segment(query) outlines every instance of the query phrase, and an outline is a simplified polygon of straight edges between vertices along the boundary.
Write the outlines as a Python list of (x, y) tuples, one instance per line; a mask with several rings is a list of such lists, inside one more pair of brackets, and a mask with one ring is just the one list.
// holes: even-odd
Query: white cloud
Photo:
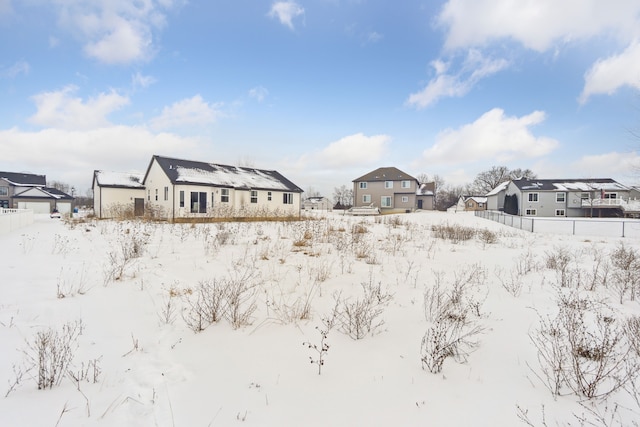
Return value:
[(623, 86), (629, 86), (640, 90), (640, 69), (637, 64), (640, 64), (640, 42), (636, 40), (628, 46), (624, 52), (598, 61), (589, 69), (585, 75), (585, 83), (582, 94), (579, 99), (580, 103), (585, 103), (591, 95), (602, 94), (612, 94), (618, 89)]
[(159, 129), (178, 128), (188, 126), (201, 126), (214, 123), (218, 118), (224, 116), (220, 110), (221, 104), (210, 104), (204, 101), (200, 95), (195, 95), (194, 97), (182, 100), (163, 108), (162, 112), (159, 116), (152, 119), (149, 124), (154, 129)]
[(621, 0), (613, 2), (605, 2), (598, 0), (540, 0), (524, 2), (508, 0), (448, 0), (437, 19), (438, 23), (447, 29), (445, 47), (450, 49), (465, 48), (472, 46), (482, 46), (499, 39), (512, 39), (531, 49), (542, 52), (547, 50), (557, 43), (564, 43), (579, 39), (584, 39), (609, 32), (615, 33), (625, 41), (637, 34), (640, 3), (635, 0)]
[(255, 99), (260, 102), (261, 102), (267, 97), (268, 93), (269, 93), (267, 89), (261, 86), (257, 86), (249, 90), (249, 95), (250, 97)]
[(435, 144), (423, 152), (423, 159), (429, 163), (460, 164), (488, 160), (499, 163), (504, 163), (524, 158), (531, 158), (543, 156), (551, 152), (558, 146), (558, 142), (551, 138), (534, 136), (529, 128), (545, 121), (545, 112), (536, 111), (528, 115), (520, 117), (507, 117), (501, 109), (496, 108), (487, 112), (471, 124), (464, 125), (458, 129), (448, 129), (437, 135)]
[(386, 154), (388, 145), (391, 140), (390, 136), (386, 135), (379, 135), (367, 136), (362, 133), (349, 135), (331, 143), (323, 149), (314, 153), (303, 155), (296, 163), (298, 169), (340, 169), (357, 166), (366, 166), (371, 165), (381, 160)]
[(628, 176), (634, 176), (637, 181), (638, 170), (640, 166), (640, 158), (637, 152), (616, 152), (612, 152), (595, 155), (587, 155), (574, 162), (570, 165), (571, 169), (581, 172), (581, 176), (604, 178), (610, 177), (616, 179), (621, 179), (623, 183)]
[(367, 43), (376, 43), (383, 39), (383, 35), (375, 31), (371, 31), (373, 32), (370, 32), (366, 35)]
[(80, 98), (72, 96), (78, 89), (74, 86), (67, 86), (61, 90), (41, 93), (32, 97), (36, 104), (37, 110), (36, 114), (29, 118), (30, 122), (37, 125), (59, 129), (88, 129), (110, 125), (107, 118), (109, 114), (129, 104), (129, 99), (113, 91), (106, 93), (101, 93), (97, 96), (84, 101)]
[(22, 60), (17, 62), (5, 70), (1, 70), (0, 73), (1, 76), (10, 78), (14, 78), (21, 74), (27, 75), (30, 71), (30, 66), (28, 62)]
[(166, 21), (164, 10), (173, 6), (174, 2), (167, 0), (148, 0), (133, 2), (129, 0), (115, 0), (103, 1), (77, 0), (71, 1), (57, 0), (53, 2), (58, 6), (59, 16), (59, 25), (75, 34), (84, 45), (83, 50), (87, 55), (107, 64), (125, 64), (148, 59), (154, 54), (153, 32), (165, 27)]
[(500, 71), (509, 65), (508, 61), (501, 59), (495, 59), (485, 58), (480, 51), (474, 49), (470, 49), (459, 71), (455, 74), (445, 74), (450, 68), (450, 64), (446, 63), (439, 59), (431, 62), (431, 64), (437, 75), (429, 82), (425, 88), (418, 92), (411, 94), (405, 104), (419, 108), (424, 108), (437, 102), (440, 98), (447, 97), (461, 97), (467, 94), (478, 81)]
[(4, 167), (9, 170), (29, 170), (30, 172), (46, 174), (48, 179), (62, 181), (75, 186), (80, 194), (90, 188), (93, 170), (102, 169), (120, 171), (139, 170), (143, 172), (153, 154), (187, 157), (204, 144), (195, 138), (187, 138), (167, 133), (153, 133), (143, 127), (113, 126), (91, 130), (79, 130), (47, 129), (35, 132), (25, 132), (16, 128), (0, 131), (0, 151), (6, 154), (3, 158)]
[(139, 72), (136, 72), (136, 73), (132, 75), (132, 84), (134, 88), (146, 88), (153, 84), (157, 81), (153, 76), (147, 76), (143, 75)]
[(284, 2), (277, 2), (273, 3), (270, 10), (268, 14), (269, 17), (276, 18), (280, 21), (280, 23), (294, 30), (293, 19), (299, 16), (303, 16), (305, 12), (303, 8), (294, 1), (286, 1)]

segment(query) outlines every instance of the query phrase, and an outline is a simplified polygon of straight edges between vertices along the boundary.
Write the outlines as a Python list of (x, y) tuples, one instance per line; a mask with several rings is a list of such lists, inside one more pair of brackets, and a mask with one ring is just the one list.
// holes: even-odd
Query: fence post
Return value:
[(576, 222), (574, 219), (572, 222), (572, 227), (573, 229), (572, 234), (575, 235), (575, 230)]

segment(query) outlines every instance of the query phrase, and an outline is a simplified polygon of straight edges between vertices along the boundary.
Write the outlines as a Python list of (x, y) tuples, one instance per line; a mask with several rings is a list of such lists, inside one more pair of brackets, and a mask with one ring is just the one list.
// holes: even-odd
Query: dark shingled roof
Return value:
[(22, 173), (6, 172), (0, 171), (0, 178), (5, 179), (13, 184), (17, 185), (38, 186), (46, 186), (46, 176), (26, 173)]
[(381, 181), (413, 180), (416, 181), (416, 178), (394, 167), (382, 167), (353, 180), (352, 182), (357, 182), (364, 181), (368, 182)]
[(223, 187), (251, 189), (274, 190), (302, 193), (302, 189), (274, 170), (267, 170), (248, 167), (240, 167), (172, 158), (154, 155), (149, 168), (155, 159), (173, 184), (207, 185)]

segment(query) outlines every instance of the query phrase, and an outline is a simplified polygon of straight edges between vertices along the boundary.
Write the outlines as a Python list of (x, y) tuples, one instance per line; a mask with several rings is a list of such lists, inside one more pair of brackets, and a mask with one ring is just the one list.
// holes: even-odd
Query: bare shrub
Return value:
[(281, 294), (279, 297), (273, 296), (267, 299), (267, 311), (269, 316), (275, 319), (282, 324), (287, 324), (301, 320), (309, 320), (312, 316), (312, 308), (311, 304), (319, 285), (314, 283), (305, 293), (303, 297), (297, 297), (292, 301), (287, 299)]
[(620, 303), (622, 304), (627, 293), (631, 301), (635, 300), (640, 282), (640, 254), (634, 249), (626, 247), (623, 242), (610, 254), (612, 266), (611, 277), (611, 283), (618, 293)]
[(570, 267), (574, 257), (569, 251), (568, 249), (561, 247), (557, 247), (551, 252), (545, 252), (545, 263), (546, 267), (556, 271), (559, 277), (560, 285), (562, 287), (568, 287), (571, 283)]
[(68, 270), (62, 267), (56, 283), (56, 296), (60, 299), (76, 295), (83, 295), (89, 290), (88, 283), (89, 273), (88, 273), (85, 265), (83, 264), (81, 269), (74, 271), (70, 269)]
[(589, 253), (591, 257), (591, 273), (589, 276), (589, 281), (584, 283), (586, 290), (595, 291), (598, 286), (602, 286), (607, 289), (610, 269), (610, 265), (607, 261), (606, 253), (601, 249), (595, 246), (590, 248)]
[(539, 328), (529, 336), (538, 351), (538, 360), (540, 364), (540, 372), (533, 370), (555, 396), (560, 395), (565, 386), (574, 393), (589, 398), (604, 398), (635, 379), (637, 368), (636, 358), (630, 357), (632, 347), (627, 340), (624, 325), (614, 317), (606, 305), (583, 296), (577, 290), (566, 293), (559, 292), (558, 303), (558, 315), (554, 318), (541, 319)]
[(82, 334), (83, 327), (82, 320), (70, 322), (63, 325), (60, 331), (49, 328), (45, 330), (38, 331), (31, 341), (28, 343), (28, 347), (25, 353), (29, 367), (29, 371), (34, 368), (38, 371), (34, 379), (36, 380), (38, 389), (50, 389), (54, 386), (58, 386), (66, 374), (73, 361), (77, 347), (77, 342), (78, 336)]
[(515, 268), (518, 275), (522, 276), (527, 274), (533, 271), (538, 271), (539, 265), (534, 255), (530, 249), (528, 251), (520, 255), (517, 259)]
[(464, 362), (472, 351), (478, 346), (478, 335), (483, 332), (483, 328), (475, 322), (463, 317), (458, 317), (450, 313), (439, 317), (430, 328), (426, 332), (421, 343), (421, 359), (423, 369), (427, 369), (432, 373), (440, 373), (445, 360), (450, 357), (459, 362)]
[(384, 320), (380, 317), (384, 313), (384, 309), (393, 298), (392, 294), (388, 293), (381, 288), (381, 283), (376, 284), (371, 280), (361, 284), (363, 292), (362, 298), (350, 299), (342, 300), (338, 314), (338, 324), (341, 332), (345, 333), (353, 339), (362, 339), (368, 334), (376, 335), (384, 324)]
[(497, 233), (487, 229), (483, 229), (477, 232), (478, 238), (483, 244), (494, 244), (498, 242), (498, 237)]
[(457, 224), (453, 225), (445, 224), (438, 225), (432, 225), (432, 233), (434, 237), (442, 239), (449, 240), (453, 243), (459, 243), (464, 241), (471, 240), (477, 234), (477, 230), (471, 227), (468, 227)]
[(171, 295), (164, 299), (161, 308), (158, 313), (158, 316), (161, 322), (165, 324), (171, 324), (175, 321), (176, 313), (176, 307), (174, 303)]
[(320, 338), (319, 343), (303, 342), (303, 345), (310, 349), (315, 353), (315, 357), (313, 356), (309, 356), (310, 362), (312, 364), (316, 364), (318, 367), (318, 375), (321, 375), (322, 369), (324, 365), (326, 355), (329, 349), (329, 345), (326, 341), (329, 333), (331, 329), (329, 322), (323, 319), (323, 328), (318, 327), (314, 328), (319, 332)]
[(505, 276), (502, 269), (496, 268), (495, 274), (499, 281), (502, 287), (510, 294), (514, 297), (518, 297), (521, 293), (524, 285), (522, 274), (518, 272), (520, 270), (512, 270)]

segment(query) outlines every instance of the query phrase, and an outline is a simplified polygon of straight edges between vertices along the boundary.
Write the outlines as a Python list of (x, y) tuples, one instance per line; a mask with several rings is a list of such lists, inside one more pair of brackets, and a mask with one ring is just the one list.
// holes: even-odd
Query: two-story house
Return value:
[(354, 207), (360, 207), (373, 206), (379, 208), (381, 212), (409, 212), (419, 209), (433, 209), (433, 201), (434, 193), (428, 185), (421, 185), (416, 178), (394, 167), (382, 167), (353, 180)]

